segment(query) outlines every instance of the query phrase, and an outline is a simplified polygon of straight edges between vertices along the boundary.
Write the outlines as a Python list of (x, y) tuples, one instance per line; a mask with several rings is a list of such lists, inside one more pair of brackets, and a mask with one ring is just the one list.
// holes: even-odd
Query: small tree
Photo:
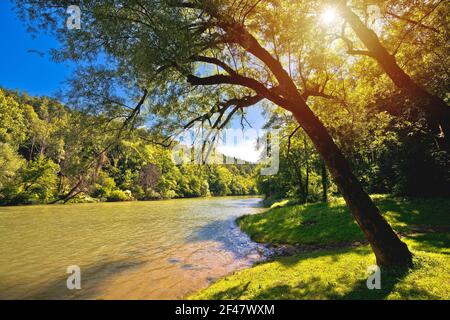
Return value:
[(148, 164), (141, 169), (140, 174), (140, 182), (142, 186), (145, 193), (150, 189), (155, 190), (158, 184), (161, 180), (161, 173), (159, 168), (154, 164)]

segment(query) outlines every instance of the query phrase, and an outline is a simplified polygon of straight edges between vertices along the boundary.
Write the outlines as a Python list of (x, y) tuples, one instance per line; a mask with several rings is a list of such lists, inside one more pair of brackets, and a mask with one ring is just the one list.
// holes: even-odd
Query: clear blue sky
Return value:
[[(17, 89), (21, 91), (25, 91), (33, 95), (53, 95), (56, 91), (62, 87), (62, 82), (70, 75), (74, 68), (68, 63), (61, 64), (53, 62), (49, 53), (49, 49), (58, 47), (58, 44), (54, 38), (44, 34), (39, 34), (35, 39), (26, 31), (26, 27), (22, 21), (17, 17), (13, 10), (13, 4), (8, 0), (0, 0), (0, 37), (2, 45), (0, 52), (0, 86), (10, 89)], [(43, 53), (43, 56), (34, 52), (29, 52), (29, 50), (35, 50)]]
[[(58, 43), (54, 38), (46, 34), (39, 34), (34, 38), (26, 31), (26, 27), (22, 21), (18, 18), (14, 11), (14, 6), (10, 0), (0, 0), (0, 34), (2, 46), (0, 50), (0, 86), (9, 89), (24, 91), (32, 95), (44, 95), (53, 96), (57, 91), (63, 87), (65, 81), (71, 74), (74, 71), (75, 67), (69, 63), (57, 63), (52, 60), (48, 50), (54, 48), (58, 48)], [(253, 107), (248, 110), (248, 120), (256, 130), (261, 128), (264, 122), (260, 107)], [(239, 127), (240, 124), (237, 118), (232, 127)]]

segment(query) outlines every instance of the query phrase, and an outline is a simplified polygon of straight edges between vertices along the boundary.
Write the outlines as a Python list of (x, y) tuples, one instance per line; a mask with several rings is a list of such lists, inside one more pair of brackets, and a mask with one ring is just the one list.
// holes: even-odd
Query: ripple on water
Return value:
[[(42, 299), (167, 299), (180, 298), (235, 270), (246, 267), (270, 254), (264, 246), (255, 243), (245, 234), (241, 232), (235, 221), (238, 216), (260, 212), (259, 198), (212, 198), (208, 199), (190, 199), (150, 202), (114, 203), (0, 208), (0, 299), (17, 298)], [(82, 290), (69, 292), (66, 287), (66, 268), (71, 265), (80, 265), (82, 275)]]

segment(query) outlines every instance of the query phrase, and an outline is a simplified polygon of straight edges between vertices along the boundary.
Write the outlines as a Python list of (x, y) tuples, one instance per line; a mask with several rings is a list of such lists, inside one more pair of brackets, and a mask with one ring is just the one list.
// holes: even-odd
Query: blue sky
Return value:
[[(62, 85), (63, 81), (72, 73), (74, 67), (68, 63), (57, 63), (53, 62), (49, 53), (49, 49), (58, 47), (57, 41), (53, 38), (44, 34), (39, 34), (35, 39), (26, 31), (26, 27), (22, 21), (17, 17), (13, 10), (13, 4), (8, 0), (0, 0), (0, 34), (2, 45), (0, 52), (0, 86), (10, 89), (17, 89), (21, 91), (25, 91), (33, 95), (48, 95), (52, 96)], [(35, 50), (43, 53), (43, 56), (35, 52), (31, 52), (28, 50)]]
[[(53, 48), (58, 48), (58, 42), (51, 36), (47, 34), (37, 34), (35, 38), (27, 32), (25, 24), (19, 19), (14, 11), (14, 7), (11, 1), (7, 0), (0, 0), (0, 34), (2, 45), (0, 52), (0, 86), (9, 89), (24, 91), (31, 95), (43, 95), (54, 96), (63, 86), (65, 80), (71, 76), (75, 69), (75, 65), (67, 62), (63, 63), (57, 63), (52, 61), (49, 50)], [(247, 118), (254, 129), (260, 129), (265, 122), (264, 118), (261, 114), (261, 108), (257, 107), (252, 107), (247, 110), (248, 114)], [(240, 128), (240, 122), (237, 118), (231, 126), (235, 128)], [(242, 153), (242, 148), (236, 153)]]

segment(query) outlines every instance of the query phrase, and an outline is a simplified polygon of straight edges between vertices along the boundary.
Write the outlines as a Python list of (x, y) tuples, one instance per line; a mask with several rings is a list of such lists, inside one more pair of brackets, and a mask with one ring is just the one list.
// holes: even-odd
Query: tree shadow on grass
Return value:
[(424, 233), (420, 234), (407, 235), (407, 238), (414, 241), (410, 246), (417, 250), (432, 252), (438, 252), (442, 254), (450, 255), (450, 233)]
[[(315, 300), (366, 299), (382, 299), (388, 295), (394, 286), (394, 281), (391, 286), (387, 286), (382, 290), (377, 290), (378, 292), (374, 295), (372, 291), (367, 288), (364, 280), (364, 286), (362, 286), (362, 282), (353, 287), (349, 293), (342, 295), (337, 288), (335, 284), (329, 282), (324, 278), (317, 276), (312, 276), (306, 279), (303, 279), (295, 285), (280, 284), (259, 291), (254, 295), (249, 294), (245, 297), (254, 300)], [(249, 282), (245, 285), (239, 286), (235, 286), (217, 293), (210, 297), (212, 299), (240, 299), (246, 292)]]
[(239, 299), (240, 299), (242, 295), (246, 292), (249, 285), (250, 285), (250, 281), (242, 285), (238, 285), (220, 292), (215, 293), (210, 299), (217, 300)]
[(337, 297), (338, 299), (349, 300), (356, 300), (360, 299), (369, 300), (380, 300), (384, 299), (394, 290), (395, 286), (405, 278), (408, 273), (410, 269), (408, 268), (400, 268), (387, 270), (382, 268), (380, 280), (381, 280), (381, 289), (369, 289), (367, 283), (367, 279), (363, 279), (359, 281), (353, 286), (352, 290), (343, 295), (344, 296)]
[(393, 197), (388, 197), (383, 199), (375, 200), (375, 202), (382, 212), (390, 211), (390, 216), (394, 218), (398, 222), (409, 226), (416, 225), (421, 225), (432, 226), (441, 225), (450, 226), (450, 216), (448, 213), (448, 206), (450, 206), (450, 199), (438, 199), (434, 198), (428, 199), (415, 198), (405, 199)]
[(359, 241), (364, 239), (363, 234), (357, 225), (355, 221), (344, 204), (328, 203), (315, 203), (297, 207), (291, 207), (275, 208), (261, 214), (249, 216), (242, 220), (241, 224), (246, 231), (257, 241), (269, 241), (273, 243), (308, 244), (326, 244), (355, 241)]
[(298, 286), (279, 285), (268, 288), (251, 297), (252, 299), (263, 300), (306, 300), (333, 299), (335, 290), (333, 286), (318, 277), (312, 277), (309, 279), (303, 280), (296, 285)]
[[(274, 286), (259, 292), (257, 295), (249, 297), (252, 299), (271, 300), (269, 299), (284, 300), (292, 299), (305, 300), (317, 299), (344, 300), (379, 300), (386, 299), (395, 288), (399, 294), (399, 298), (403, 298), (407, 297), (411, 299), (438, 299), (440, 298), (422, 289), (412, 287), (404, 288), (396, 288), (396, 286), (408, 273), (408, 269), (403, 270), (387, 271), (383, 272), (381, 289), (375, 289), (371, 290), (367, 288), (366, 279), (360, 281), (355, 285), (347, 293), (343, 294), (338, 290), (334, 284), (328, 282), (324, 279), (316, 276), (300, 281), (296, 286), (282, 285)], [(347, 280), (343, 277), (341, 281), (345, 282)]]
[(330, 249), (316, 250), (312, 252), (302, 253), (293, 256), (279, 257), (275, 257), (276, 261), (287, 267), (291, 267), (303, 260), (319, 258), (323, 257), (327, 257), (330, 259), (330, 263), (337, 263), (340, 259), (342, 254), (351, 253), (356, 254), (361, 256), (365, 256), (372, 253), (369, 246), (365, 246), (356, 248), (348, 246), (342, 248)]
[[(277, 285), (258, 292), (258, 294), (249, 297), (250, 299), (265, 300), (275, 299), (282, 300), (296, 299), (301, 300), (322, 299), (339, 300), (364, 300), (385, 299), (393, 290), (397, 284), (404, 279), (409, 270), (384, 271), (382, 278), (382, 287), (379, 291), (375, 289), (369, 290), (366, 284), (366, 279), (361, 280), (352, 286), (351, 290), (342, 295), (342, 286), (338, 289), (336, 284), (328, 282), (326, 278), (315, 276), (299, 281), (297, 285), (293, 286), (287, 285)], [(410, 288), (402, 292), (402, 296), (422, 296), (426, 295), (430, 298), (437, 298), (420, 289)], [(237, 288), (232, 288), (220, 294), (229, 298), (234, 298), (238, 299), (244, 293), (240, 290), (238, 296), (233, 294)], [(343, 276), (339, 281), (344, 282), (348, 280)]]
[[(250, 282), (229, 288), (215, 294), (210, 298), (219, 299), (240, 299), (243, 295), (244, 298), (265, 300), (274, 299), (278, 300), (299, 299), (361, 300), (380, 300), (385, 299), (395, 290), (395, 295), (391, 298), (432, 299), (440, 298), (425, 290), (415, 287), (413, 283), (401, 285), (407, 275), (416, 270), (419, 266), (411, 268), (381, 269), (381, 289), (369, 289), (367, 285), (368, 274), (351, 275), (351, 264), (347, 267), (342, 265), (345, 261), (340, 261), (336, 266), (338, 274), (335, 276), (327, 274), (327, 270), (318, 270), (309, 274), (299, 274), (299, 281), (286, 283), (281, 278), (279, 285), (275, 279), (275, 285), (261, 289), (260, 284), (253, 281), (250, 287), (251, 291), (247, 291)], [(334, 262), (340, 260), (339, 254), (351, 253), (366, 256), (371, 252), (369, 247), (343, 249), (338, 252), (323, 251), (287, 257), (279, 257), (274, 260), (286, 267), (293, 267), (304, 260), (318, 258), (329, 258), (333, 268)], [(358, 272), (364, 272), (360, 268)], [(328, 262), (321, 260), (324, 264)], [(304, 270), (309, 270), (309, 266)]]

